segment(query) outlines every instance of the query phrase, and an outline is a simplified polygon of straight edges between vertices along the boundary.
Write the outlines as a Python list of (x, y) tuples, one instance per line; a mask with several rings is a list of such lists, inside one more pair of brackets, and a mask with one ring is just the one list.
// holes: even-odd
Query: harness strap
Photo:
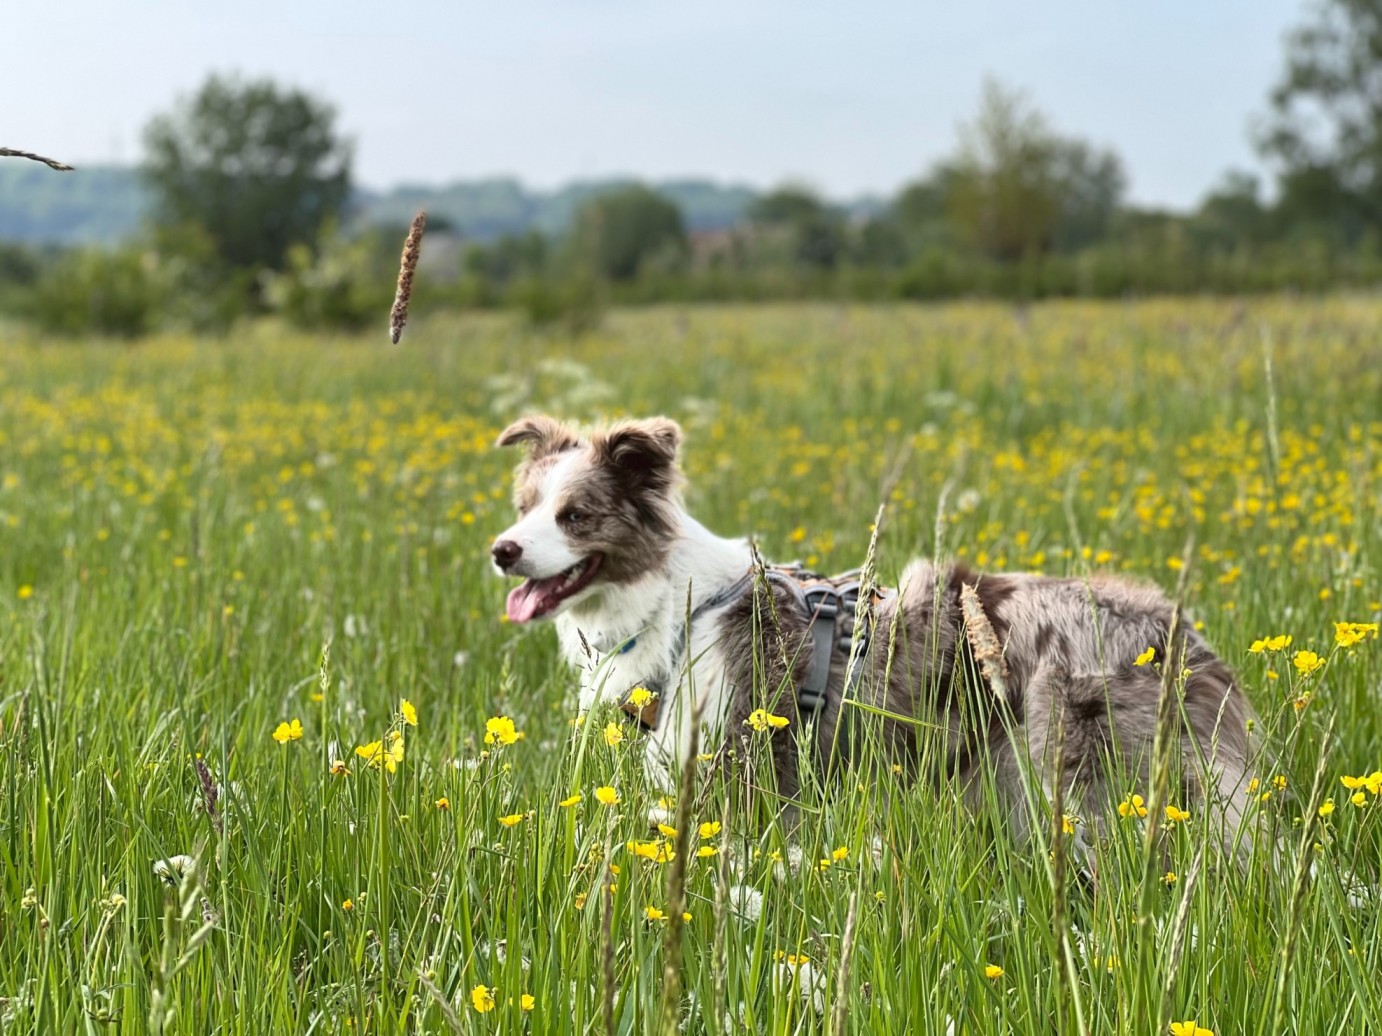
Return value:
[[(811, 666), (797, 691), (797, 710), (816, 714), (826, 706), (831, 667), (837, 654), (843, 657), (846, 675), (843, 697), (849, 697), (863, 675), (859, 662), (866, 656), (872, 633), (872, 606), (866, 613), (864, 627), (856, 633), (840, 631), (841, 615), (854, 616), (862, 586), (857, 568), (833, 577), (824, 577), (795, 563), (764, 568), (767, 581), (785, 590), (808, 620), (811, 637)], [(628, 698), (619, 707), (644, 730), (657, 730), (660, 717), (662, 683), (673, 677), (686, 628), (682, 623), (673, 639), (671, 654), (663, 672), (643, 686), (654, 697), (641, 707)], [(690, 615), (690, 622), (738, 597), (752, 584), (752, 571), (700, 604)], [(874, 587), (871, 605), (887, 600), (894, 591)], [(621, 653), (631, 650), (638, 638), (633, 638), (621, 647)]]
[[(662, 697), (662, 683), (672, 678), (677, 667), (676, 663), (688, 625), (694, 622), (705, 613), (723, 606), (739, 596), (751, 583), (752, 573), (747, 573), (704, 601), (693, 610), (688, 621), (679, 625), (672, 639), (669, 657), (662, 673), (643, 686), (652, 696), (651, 700), (640, 707), (628, 698), (619, 706), (621, 710), (635, 720), (641, 729), (649, 731), (656, 730), (659, 722)], [(619, 653), (626, 653), (634, 647), (637, 642), (636, 636), (625, 642)]]

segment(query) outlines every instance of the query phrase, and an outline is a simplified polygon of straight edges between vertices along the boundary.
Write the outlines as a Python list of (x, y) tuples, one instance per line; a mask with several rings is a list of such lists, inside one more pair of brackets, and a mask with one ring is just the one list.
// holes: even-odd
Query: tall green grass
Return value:
[[(418, 322), (399, 351), (368, 338), (304, 338), (261, 324), (222, 344), (170, 339), (56, 346), (10, 334), (0, 358), (0, 1024), (6, 1032), (560, 1032), (659, 1031), (664, 998), (688, 1032), (1169, 1032), (1174, 1021), (1226, 1033), (1357, 1033), (1380, 1025), (1379, 794), (1340, 783), (1382, 768), (1382, 641), (1334, 648), (1334, 621), (1378, 622), (1382, 432), (1382, 305), (1368, 298), (1240, 304), (1197, 302), (663, 310), (620, 314), (581, 339), (540, 336), (499, 318)], [(886, 583), (915, 555), (943, 554), (986, 568), (1082, 575), (1103, 568), (1185, 590), (1187, 612), (1243, 677), (1265, 747), (1249, 812), (1257, 848), (1242, 868), (1223, 861), (1209, 816), (1168, 826), (1164, 846), (1146, 836), (1161, 817), (1114, 819), (1084, 858), (1055, 826), (1019, 844), (995, 804), (969, 810), (945, 779), (906, 780), (880, 758), (805, 788), (790, 838), (769, 787), (725, 787), (729, 772), (703, 764), (682, 794), (686, 922), (673, 984), (667, 978), (669, 881), (674, 864), (638, 857), (627, 843), (658, 841), (634, 730), (610, 746), (603, 714), (575, 725), (573, 686), (547, 627), (515, 628), (499, 620), (506, 587), (487, 570), (487, 544), (507, 523), (508, 457), (489, 447), (499, 427), (530, 407), (574, 418), (664, 412), (684, 423), (691, 510), (721, 533), (753, 533), (769, 556), (843, 569), (863, 560), (876, 506), (886, 504), (876, 562)], [(396, 732), (404, 749), (393, 774), (355, 752)], [(511, 717), (521, 741), (485, 743), (489, 718)], [(1255, 639), (1290, 633), (1289, 649), (1251, 653)], [(1291, 662), (1299, 649), (1329, 660), (1310, 676)], [(279, 744), (275, 727), (296, 718), (305, 736)]]

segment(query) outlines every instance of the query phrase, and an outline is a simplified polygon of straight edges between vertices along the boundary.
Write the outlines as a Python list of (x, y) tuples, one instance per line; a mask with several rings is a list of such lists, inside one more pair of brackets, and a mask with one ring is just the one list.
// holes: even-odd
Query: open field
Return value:
[[(614, 313), (599, 332), (573, 342), (491, 318), (415, 324), (404, 343), (299, 337), (262, 325), (230, 341), (41, 347), (9, 331), (0, 363), (0, 1022), (4, 1033), (149, 1032), (152, 1019), (176, 1033), (598, 1032), (609, 1009), (620, 1032), (656, 1031), (664, 991), (669, 899), (665, 844), (639, 857), (627, 843), (653, 840), (634, 730), (610, 746), (603, 716), (580, 727), (551, 629), (501, 623), (505, 585), (488, 571), (488, 541), (509, 522), (507, 475), (516, 457), (490, 448), (498, 429), (526, 408), (574, 417), (665, 412), (685, 425), (690, 508), (716, 532), (754, 532), (767, 555), (836, 570), (861, 563), (884, 486), (879, 568), (885, 583), (915, 554), (959, 555), (978, 567), (1080, 574), (1104, 568), (1185, 590), (1188, 613), (1243, 678), (1270, 746), (1251, 805), (1259, 848), (1242, 870), (1221, 861), (1201, 816), (1169, 826), (1169, 869), (1143, 853), (1146, 819), (1126, 818), (1097, 849), (1098, 888), (1078, 883), (1059, 835), (1022, 847), (961, 806), (946, 781), (905, 782), (880, 766), (808, 790), (797, 865), (765, 791), (734, 812), (713, 776), (697, 789), (692, 840), (719, 852), (685, 852), (687, 912), (677, 1005), (689, 1031), (833, 1032), (838, 1002), (847, 1032), (1166, 1032), (1189, 1019), (1218, 1034), (1355, 1033), (1382, 1028), (1382, 780), (1341, 782), (1382, 769), (1382, 640), (1336, 645), (1335, 622), (1377, 623), (1382, 612), (1382, 301), (1339, 299), (856, 309), (826, 306)], [(490, 718), (510, 717), (522, 740), (484, 742)], [(395, 754), (375, 768), (354, 749), (378, 740)], [(1289, 648), (1251, 652), (1254, 640), (1288, 633)], [(302, 738), (275, 741), (278, 724), (295, 719)]]

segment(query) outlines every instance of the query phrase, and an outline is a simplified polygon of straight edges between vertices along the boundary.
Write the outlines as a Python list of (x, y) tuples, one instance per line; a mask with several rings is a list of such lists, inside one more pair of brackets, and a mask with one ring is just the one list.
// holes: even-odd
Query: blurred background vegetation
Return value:
[(140, 168), (98, 167), (64, 175), (27, 161), (0, 163), (0, 312), (51, 333), (134, 337), (166, 325), (217, 333), (243, 317), (273, 313), (300, 327), (349, 329), (382, 319), (390, 300), (399, 247), (413, 212), (426, 207), (430, 222), (416, 297), (430, 309), (515, 308), (537, 323), (587, 328), (607, 305), (721, 300), (1114, 297), (1176, 293), (1310, 292), (1374, 286), (1382, 277), (1382, 0), (1325, 0), (1287, 40), (1282, 72), (1257, 121), (1253, 141), (1272, 172), (1270, 182), (1230, 169), (1191, 213), (1146, 209), (1126, 202), (1126, 170), (1117, 153), (1065, 134), (1024, 94), (992, 80), (950, 154), (892, 197), (830, 201), (803, 184), (785, 184), (766, 193), (699, 180), (581, 182), (543, 193), (504, 178), (371, 194), (352, 184), (352, 154), (328, 101), (268, 81), (216, 76), (146, 128)]

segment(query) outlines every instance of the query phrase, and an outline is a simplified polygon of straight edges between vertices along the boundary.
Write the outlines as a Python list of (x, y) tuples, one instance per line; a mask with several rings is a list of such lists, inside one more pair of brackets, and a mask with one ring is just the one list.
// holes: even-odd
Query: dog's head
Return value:
[(678, 530), (680, 476), (676, 458), (682, 432), (676, 423), (664, 417), (620, 422), (584, 435), (548, 416), (519, 419), (499, 436), (498, 446), (522, 445), (528, 451), (515, 472), (514, 502), (520, 519), (498, 537), (492, 548), (493, 561), (502, 574), (526, 579), (508, 597), (506, 612), (512, 622), (525, 622), (551, 614), (598, 593), (602, 588), (632, 582), (663, 565)]

